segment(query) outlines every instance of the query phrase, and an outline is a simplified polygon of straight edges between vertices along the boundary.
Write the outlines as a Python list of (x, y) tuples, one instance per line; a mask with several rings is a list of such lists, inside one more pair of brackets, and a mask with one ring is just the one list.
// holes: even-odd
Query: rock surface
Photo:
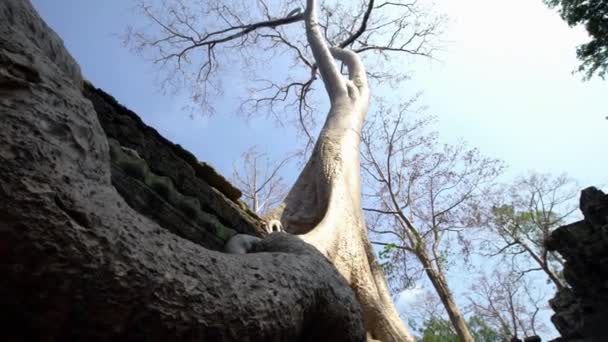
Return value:
[(578, 341), (582, 342), (603, 341), (608, 341), (608, 196), (598, 189), (591, 187), (582, 191), (580, 202), (580, 207), (584, 216), (584, 220), (558, 228), (551, 235), (548, 245), (550, 250), (558, 251), (566, 260), (563, 273), (569, 287), (558, 292), (550, 302), (555, 314), (551, 319), (562, 336), (558, 341)]
[[(236, 189), (212, 168), (206, 164), (199, 162), (192, 154), (181, 147), (170, 142), (159, 134), (156, 130), (144, 124), (142, 120), (134, 113), (121, 105), (111, 96), (87, 83), (86, 82), (84, 94), (93, 104), (103, 129), (109, 138), (115, 139), (122, 146), (136, 151), (146, 162), (152, 172), (158, 175), (170, 178), (176, 188), (181, 194), (198, 198), (202, 206), (202, 210), (222, 221), (224, 225), (241, 233), (258, 234), (262, 233), (260, 218), (241, 208), (237, 200), (240, 195), (240, 190)], [(124, 191), (120, 191), (125, 197), (129, 194)]]
[[(365, 336), (360, 307), (351, 289), (331, 264), (315, 250), (295, 237), (284, 234), (269, 235), (256, 254), (228, 255), (206, 249), (173, 233), (135, 211), (126, 203), (113, 186), (108, 141), (92, 105), (82, 94), (82, 79), (78, 66), (64, 49), (60, 40), (43, 22), (27, 0), (1, 0), (0, 8), (0, 299), (3, 341), (106, 341), (110, 340), (153, 341), (364, 341)], [(265, 246), (272, 246), (272, 252), (266, 252)]]

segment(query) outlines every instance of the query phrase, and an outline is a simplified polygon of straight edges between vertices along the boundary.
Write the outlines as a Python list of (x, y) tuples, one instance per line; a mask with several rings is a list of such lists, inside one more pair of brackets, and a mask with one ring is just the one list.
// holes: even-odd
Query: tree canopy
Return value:
[[(417, 341), (426, 342), (458, 342), (460, 341), (452, 325), (449, 320), (444, 319), (437, 317), (433, 317), (426, 320), (421, 327), (416, 329), (420, 335)], [(471, 333), (475, 341), (482, 342), (495, 342), (505, 338), (509, 334), (499, 332), (488, 325), (478, 316), (472, 315), (467, 322)]]
[(608, 0), (591, 0), (587, 1), (575, 0), (543, 0), (547, 5), (553, 8), (557, 7), (562, 18), (571, 26), (584, 25), (588, 33), (592, 37), (590, 42), (580, 45), (577, 49), (577, 56), (581, 63), (577, 71), (584, 72), (586, 80), (590, 78), (597, 73), (603, 80), (608, 72)]

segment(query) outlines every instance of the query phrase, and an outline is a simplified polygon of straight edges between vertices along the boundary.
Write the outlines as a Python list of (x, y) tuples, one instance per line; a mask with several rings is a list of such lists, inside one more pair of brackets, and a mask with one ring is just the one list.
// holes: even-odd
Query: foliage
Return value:
[[(390, 261), (386, 269), (393, 292), (413, 285), (414, 278), (423, 273), (427, 276), (440, 298), (460, 339), (467, 342), (472, 339), (449, 287), (446, 270), (457, 260), (468, 257), (471, 247), (470, 240), (465, 237), (467, 229), (477, 224), (479, 212), (484, 205), (484, 194), (504, 167), (500, 161), (483, 156), (478, 149), (468, 147), (465, 143), (447, 144), (440, 143), (436, 133), (428, 131), (433, 117), (416, 118), (417, 110), (412, 108), (415, 103), (415, 98), (396, 110), (380, 107), (365, 128), (362, 139), (363, 147), (361, 154), (365, 185), (364, 204), (369, 229), (377, 240), (371, 242), (385, 247), (381, 256)], [(417, 262), (408, 262), (410, 257)]]
[(469, 327), (470, 327), (475, 340), (475, 341), (480, 342), (492, 342), (499, 341), (509, 335), (504, 331), (498, 331), (489, 326), (485, 322), (481, 317), (477, 316), (471, 316), (469, 319)]
[(608, 72), (608, 0), (590, 0), (586, 1), (574, 0), (543, 0), (547, 5), (553, 8), (558, 7), (561, 17), (571, 26), (583, 24), (591, 37), (591, 41), (578, 47), (577, 50), (577, 57), (582, 62), (578, 70), (585, 73), (585, 78), (589, 80), (596, 72), (603, 80)]
[(453, 328), (452, 324), (447, 320), (433, 317), (425, 321), (419, 331), (422, 334), (419, 340), (425, 342), (459, 342), (458, 337), (456, 333)]
[[(421, 327), (414, 327), (415, 331), (421, 334), (417, 341), (424, 342), (459, 342), (458, 336), (449, 320), (436, 317), (432, 317), (432, 318), (425, 320)], [(501, 341), (507, 335), (496, 330), (489, 326), (478, 316), (471, 316), (468, 321), (471, 334), (476, 342), (494, 342)]]
[(545, 243), (553, 230), (560, 226), (575, 210), (577, 206), (574, 200), (577, 195), (578, 186), (573, 180), (565, 175), (555, 176), (549, 174), (531, 173), (517, 179), (511, 184), (506, 187), (501, 195), (494, 199), (494, 203), (488, 219), (485, 224), (490, 233), (485, 242), (485, 248), (489, 251), (488, 256), (499, 256), (508, 260), (514, 270), (522, 274), (535, 271), (543, 271), (558, 289), (565, 286), (560, 274), (563, 262), (559, 255), (548, 251)]
[(471, 287), (471, 292), (468, 297), (470, 303), (469, 310), (488, 327), (492, 327), (494, 330), (504, 332), (504, 336), (532, 336), (545, 329), (544, 325), (538, 321), (539, 312), (546, 307), (546, 294), (531, 279), (501, 265), (497, 265), (490, 275), (484, 274), (475, 280)]
[(505, 204), (492, 208), (493, 224), (501, 227), (501, 229), (515, 240), (519, 240), (528, 239), (539, 244), (543, 242), (545, 238), (545, 231), (550, 232), (565, 222), (563, 217), (560, 214), (553, 211), (545, 212), (535, 209), (528, 210), (520, 207), (517, 209), (515, 204)]
[[(463, 235), (467, 228), (477, 224), (478, 213), (484, 205), (483, 197), (484, 189), (492, 185), (495, 178), (501, 171), (503, 166), (500, 161), (483, 156), (478, 149), (468, 147), (465, 143), (443, 144), (439, 141), (437, 134), (431, 130), (434, 118), (418, 116), (414, 100), (404, 104), (396, 111), (389, 108), (380, 107), (367, 125), (363, 137), (362, 164), (365, 188), (364, 197), (368, 227), (376, 239), (374, 243), (385, 247), (381, 256), (399, 267), (393, 267), (396, 273), (388, 274), (394, 292), (411, 286), (422, 270), (420, 262), (408, 262), (408, 256), (418, 259), (424, 255), (432, 262), (434, 269), (441, 273), (450, 265), (456, 255), (467, 255), (470, 248), (469, 241)], [(462, 249), (454, 248), (457, 243)]]

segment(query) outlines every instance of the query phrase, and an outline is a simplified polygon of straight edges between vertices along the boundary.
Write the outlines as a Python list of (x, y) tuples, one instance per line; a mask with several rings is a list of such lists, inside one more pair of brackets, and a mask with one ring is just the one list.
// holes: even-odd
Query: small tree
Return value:
[(252, 147), (246, 151), (241, 156), (240, 165), (233, 164), (233, 173), (232, 180), (236, 186), (240, 188), (245, 199), (250, 208), (258, 215), (264, 215), (268, 210), (277, 206), (284, 198), (287, 192), (287, 187), (280, 174), (281, 169), (286, 166), (291, 159), (297, 155), (294, 154), (290, 155), (277, 162), (273, 162), (266, 154), (258, 152), (256, 147)]
[(544, 294), (534, 286), (528, 277), (523, 277), (513, 270), (501, 271), (497, 269), (488, 276), (484, 274), (473, 283), (469, 296), (470, 308), (475, 316), (479, 318), (494, 330), (500, 332), (501, 339), (508, 341), (511, 337), (530, 336), (537, 335), (544, 327), (538, 320), (538, 315), (546, 301)]
[(396, 290), (409, 284), (408, 272), (412, 270), (412, 263), (405, 262), (409, 254), (419, 261), (415, 267), (425, 273), (439, 297), (461, 341), (474, 341), (465, 320), (455, 301), (446, 277), (446, 269), (455, 255), (454, 242), (459, 241), (466, 255), (470, 246), (463, 234), (466, 228), (474, 225), (484, 203), (483, 198), (484, 190), (491, 185), (503, 166), (498, 160), (484, 157), (475, 149), (468, 149), (464, 143), (453, 145), (443, 145), (438, 142), (436, 134), (427, 132), (428, 125), (432, 122), (432, 118), (414, 119), (413, 100), (402, 105), (396, 113), (389, 109), (380, 108), (374, 121), (368, 124), (363, 137), (364, 149), (362, 153), (364, 171), (367, 176), (366, 198), (369, 229), (383, 240), (374, 242), (385, 247), (384, 254), (390, 254), (392, 271), (398, 273)]
[[(410, 316), (409, 324), (417, 336), (417, 341), (436, 342), (452, 341), (459, 342), (460, 340), (451, 322), (446, 316), (446, 312), (442, 305), (441, 301), (434, 291), (432, 292), (424, 290), (424, 292), (418, 295), (410, 307), (415, 308), (406, 310)], [(467, 324), (474, 341), (479, 342), (493, 342), (502, 341), (501, 337), (506, 335), (499, 332), (477, 315), (473, 314), (467, 319)]]
[(584, 25), (588, 33), (591, 37), (591, 41), (578, 47), (577, 50), (577, 56), (581, 63), (578, 69), (579, 72), (585, 72), (585, 79), (590, 79), (596, 72), (603, 80), (608, 72), (608, 0), (602, 0), (581, 1), (577, 0), (542, 0), (549, 6), (553, 8), (557, 7), (562, 18), (571, 26), (575, 26), (580, 24)]
[[(444, 306), (434, 290), (429, 291), (425, 289), (416, 296), (410, 307), (405, 309), (405, 313), (409, 316), (408, 323), (416, 335), (416, 341), (438, 341), (436, 342), (450, 341), (459, 342), (460, 340), (453, 325), (447, 316)], [(467, 325), (475, 342), (493, 342), (502, 341), (501, 337), (509, 335), (495, 328), (473, 312), (467, 319)]]
[(490, 256), (500, 256), (509, 260), (515, 270), (522, 274), (537, 271), (543, 271), (550, 281), (559, 289), (566, 286), (561, 276), (563, 261), (558, 254), (548, 251), (546, 242), (552, 231), (564, 223), (569, 216), (578, 208), (575, 199), (578, 193), (578, 187), (574, 181), (565, 175), (554, 177), (548, 174), (531, 173), (518, 179), (511, 185), (506, 188), (503, 196), (497, 199), (488, 222), (488, 227), (492, 233), (485, 243)]
[[(422, 326), (418, 330), (421, 336), (417, 340), (421, 342), (461, 342), (450, 321), (448, 320), (436, 317), (432, 317), (424, 322)], [(484, 322), (484, 320), (477, 316), (471, 316), (468, 321), (468, 325), (470, 329), (474, 341), (479, 342), (493, 342), (504, 341), (501, 338), (502, 335)]]

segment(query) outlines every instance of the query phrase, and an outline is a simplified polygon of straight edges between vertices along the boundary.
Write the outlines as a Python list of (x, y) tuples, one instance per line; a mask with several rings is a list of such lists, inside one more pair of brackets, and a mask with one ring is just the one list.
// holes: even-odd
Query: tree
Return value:
[[(460, 340), (453, 327), (450, 321), (439, 317), (431, 317), (425, 321), (418, 331), (421, 335), (417, 340), (421, 342), (459, 342)], [(501, 338), (501, 334), (489, 326), (478, 316), (471, 316), (468, 321), (468, 325), (470, 329), (474, 341), (479, 342), (491, 342), (504, 341)]]
[(420, 329), (421, 337), (417, 340), (424, 342), (438, 342), (443, 341), (454, 342), (458, 342), (459, 340), (458, 336), (454, 330), (453, 326), (449, 320), (447, 320), (435, 317), (431, 317), (431, 318), (425, 321), (423, 325)]
[[(458, 342), (460, 340), (450, 320), (446, 318), (446, 312), (439, 298), (435, 292), (425, 290), (417, 296), (411, 305), (411, 309), (406, 310), (410, 317), (408, 323), (416, 334), (417, 341), (438, 341), (436, 342), (451, 341)], [(467, 321), (470, 332), (475, 341), (480, 342), (493, 342), (500, 341), (501, 334), (486, 323), (478, 315), (470, 315)]]
[[(292, 1), (271, 4), (258, 0), (255, 7), (220, 1), (199, 2), (201, 8), (194, 10), (184, 2), (163, 3), (164, 7), (158, 11), (141, 1), (142, 12), (156, 27), (156, 31), (132, 30), (126, 35), (136, 50), (151, 54), (160, 66), (168, 69), (167, 84), (188, 85), (193, 100), (205, 106), (210, 104), (211, 91), (219, 89), (217, 74), (221, 64), (232, 68), (241, 60), (266, 62), (262, 48), (266, 48), (270, 55), (287, 51), (298, 63), (290, 76), (278, 81), (266, 73), (263, 83), (246, 103), (256, 109), (266, 105), (274, 115), (276, 103), (285, 103), (287, 108), (296, 107), (297, 120), (312, 145), (313, 140), (307, 127), (313, 112), (307, 96), (319, 74), (330, 102), (330, 108), (309, 159), (283, 203), (267, 216), (280, 220), (286, 230), (314, 246), (330, 260), (352, 287), (361, 305), (367, 331), (372, 338), (388, 341), (412, 341), (411, 336), (396, 312), (381, 269), (378, 265), (367, 235), (362, 209), (359, 158), (361, 132), (369, 101), (369, 80), (397, 80), (405, 76), (403, 69), (391, 70), (385, 68), (392, 54), (430, 55), (432, 49), (428, 42), (436, 33), (439, 21), (421, 24), (416, 4), (386, 1), (376, 4), (374, 0), (356, 2), (353, 6), (345, 6), (339, 2), (317, 6), (316, 0), (307, 0), (304, 11), (296, 9), (300, 2)], [(370, 63), (367, 72), (361, 58), (372, 53), (386, 58), (385, 63)], [(304, 21), (305, 40), (301, 32), (287, 25)], [(335, 63), (341, 62), (347, 74), (346, 79)], [(317, 18), (317, 9), (323, 14), (322, 21)], [(304, 81), (293, 81), (293, 77), (304, 77)]]
[(467, 227), (473, 226), (484, 204), (483, 194), (503, 168), (498, 160), (483, 157), (477, 149), (469, 149), (462, 143), (455, 145), (443, 145), (438, 142), (437, 135), (426, 131), (433, 118), (414, 119), (409, 116), (415, 116), (412, 101), (402, 105), (395, 114), (389, 109), (379, 109), (377, 118), (367, 126), (363, 137), (364, 149), (362, 155), (367, 182), (366, 211), (368, 215), (370, 230), (383, 240), (374, 243), (387, 247), (384, 252), (392, 253), (390, 258), (393, 265), (404, 265), (396, 279), (402, 286), (409, 283), (408, 273), (413, 264), (406, 261), (409, 254), (419, 262), (416, 266), (427, 276), (440, 299), (461, 341), (473, 340), (464, 318), (455, 301), (446, 277), (446, 269), (455, 254), (454, 243), (459, 241), (465, 255), (470, 246), (464, 235)]
[(543, 0), (549, 7), (553, 8), (558, 7), (561, 17), (567, 22), (569, 26), (584, 25), (588, 33), (591, 37), (591, 41), (578, 47), (577, 50), (577, 57), (582, 62), (578, 69), (579, 72), (585, 72), (585, 79), (590, 79), (596, 72), (603, 80), (608, 72), (608, 1), (604, 0), (578, 1), (579, 0)]
[(566, 286), (561, 276), (563, 261), (558, 254), (548, 251), (546, 243), (552, 231), (564, 223), (567, 218), (576, 210), (577, 206), (574, 200), (578, 193), (578, 187), (574, 181), (565, 175), (554, 177), (549, 174), (531, 173), (518, 179), (511, 185), (506, 188), (503, 197), (498, 198), (491, 211), (491, 215), (487, 226), (492, 234), (485, 242), (490, 256), (500, 256), (504, 258), (509, 258), (512, 265), (521, 274), (537, 271), (543, 271), (548, 278), (559, 290)]
[(241, 157), (241, 166), (233, 165), (233, 175), (232, 180), (236, 186), (240, 188), (247, 203), (254, 212), (259, 215), (264, 215), (268, 210), (277, 206), (284, 199), (287, 190), (282, 178), (279, 174), (280, 170), (296, 155), (290, 155), (277, 162), (272, 162), (266, 154), (258, 152), (254, 146), (243, 153)]
[(542, 308), (542, 303), (547, 302), (543, 293), (537, 289), (529, 279), (510, 269), (500, 272), (498, 267), (488, 276), (484, 274), (478, 278), (471, 287), (471, 292), (469, 296), (470, 307), (474, 315), (495, 331), (500, 332), (501, 339), (506, 341), (513, 337), (517, 338), (537, 335), (544, 327), (538, 322), (537, 317)]
[(468, 321), (469, 327), (471, 328), (473, 335), (475, 341), (480, 342), (493, 342), (500, 341), (501, 334), (500, 330), (496, 330), (486, 323), (480, 316), (472, 315)]
[[(249, 92), (242, 104), (243, 111), (249, 115), (262, 113), (281, 123), (293, 122), (305, 138), (307, 149), (314, 143), (313, 130), (323, 119), (315, 104), (319, 74), (318, 60), (312, 55), (310, 42), (294, 24), (302, 23), (305, 17), (300, 1), (257, 0), (249, 2), (213, 0), (194, 4), (181, 0), (165, 1), (159, 5), (150, 0), (139, 0), (138, 5), (141, 13), (152, 25), (128, 28), (124, 38), (126, 44), (156, 64), (160, 72), (161, 86), (168, 91), (187, 91), (197, 108), (201, 108), (203, 114), (214, 113), (214, 101), (220, 96), (224, 98), (222, 74), (232, 71), (239, 65), (243, 76), (254, 81), (246, 84)], [(400, 59), (391, 58), (397, 55), (430, 57), (435, 50), (434, 39), (440, 32), (443, 17), (429, 15), (424, 7), (414, 2), (405, 2), (366, 0), (356, 0), (348, 2), (327, 1), (318, 6), (321, 19), (319, 26), (323, 38), (329, 47), (350, 48), (365, 61), (368, 80), (380, 83), (397, 82), (409, 76)], [(267, 60), (276, 62), (274, 69), (282, 68), (279, 76), (268, 73)], [(239, 85), (232, 85), (230, 92), (239, 90)]]

